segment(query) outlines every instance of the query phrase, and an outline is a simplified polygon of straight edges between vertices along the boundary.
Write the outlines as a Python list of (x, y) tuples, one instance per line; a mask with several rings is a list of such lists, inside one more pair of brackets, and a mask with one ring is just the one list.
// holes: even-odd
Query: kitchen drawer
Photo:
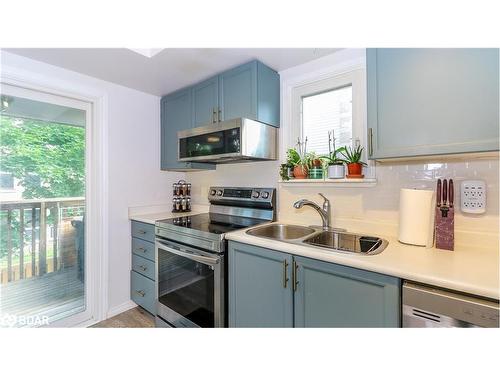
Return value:
[(142, 257), (150, 260), (154, 262), (155, 260), (155, 244), (151, 242), (146, 241), (136, 238), (132, 238), (132, 250), (133, 254), (138, 255)]
[(155, 282), (148, 278), (134, 271), (131, 271), (131, 298), (134, 302), (153, 314), (157, 313), (156, 312), (155, 303)]
[(134, 237), (142, 239), (146, 241), (153, 242), (155, 241), (155, 226), (151, 224), (144, 223), (136, 221), (132, 221), (132, 237)]
[(151, 261), (140, 256), (134, 255), (132, 255), (132, 270), (137, 272), (153, 280), (155, 280), (155, 263)]

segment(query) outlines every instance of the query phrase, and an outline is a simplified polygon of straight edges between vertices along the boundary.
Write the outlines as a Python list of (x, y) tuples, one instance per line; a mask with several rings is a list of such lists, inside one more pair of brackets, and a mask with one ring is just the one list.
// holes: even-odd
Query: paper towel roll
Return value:
[(398, 240), (403, 243), (420, 246), (432, 247), (434, 239), (434, 191), (430, 190), (408, 189), (400, 189), (400, 196), (399, 225), (399, 233)]

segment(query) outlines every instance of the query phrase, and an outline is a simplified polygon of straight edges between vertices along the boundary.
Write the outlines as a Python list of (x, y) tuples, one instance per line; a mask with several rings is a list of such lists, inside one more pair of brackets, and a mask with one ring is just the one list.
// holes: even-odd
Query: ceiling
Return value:
[(227, 69), (249, 61), (253, 59), (258, 59), (275, 70), (280, 71), (318, 58), (333, 53), (339, 49), (313, 48), (257, 48), (253, 49), (221, 48), (168, 48), (156, 53), (150, 58), (128, 49), (119, 48), (8, 48), (5, 51), (20, 55), (121, 85), (159, 96), (170, 93), (178, 89), (200, 81)]

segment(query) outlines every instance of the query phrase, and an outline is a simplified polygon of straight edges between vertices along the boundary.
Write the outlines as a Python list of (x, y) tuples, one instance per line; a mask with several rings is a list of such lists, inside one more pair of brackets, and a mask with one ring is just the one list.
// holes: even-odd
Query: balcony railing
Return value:
[(39, 276), (65, 268), (76, 266), (81, 270), (83, 259), (83, 218), (85, 206), (85, 199), (81, 197), (74, 197), (70, 198), (34, 199), (15, 201), (0, 202), (0, 230), (1, 234), (0, 255), (0, 284)]

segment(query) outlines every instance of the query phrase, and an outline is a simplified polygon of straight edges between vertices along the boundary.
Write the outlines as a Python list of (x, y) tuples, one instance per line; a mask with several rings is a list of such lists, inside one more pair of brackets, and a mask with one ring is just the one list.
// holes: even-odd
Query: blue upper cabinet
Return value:
[(255, 60), (224, 72), (185, 90), (191, 90), (192, 106), (190, 115), (192, 127), (198, 127), (242, 117), (260, 121), (278, 127), (280, 120), (280, 83), (279, 74), (259, 61)]
[(240, 117), (244, 117), (252, 119), (258, 119), (257, 110), (257, 61), (243, 65), (225, 72), (219, 75), (219, 83), (220, 87), (219, 94), (219, 101), (221, 105), (220, 120), (222, 121)]
[(193, 122), (193, 126), (196, 127), (207, 125), (217, 122), (219, 105), (218, 101), (219, 81), (218, 77), (214, 77), (192, 87), (192, 99), (193, 106), (192, 110)]
[(212, 169), (215, 167), (211, 164), (178, 162), (178, 146), (177, 131), (188, 129), (192, 127), (192, 90), (189, 88), (178, 91), (166, 96), (161, 99), (161, 170), (181, 170), (204, 169)]
[(221, 121), (242, 117), (260, 121), (274, 126), (279, 127), (280, 115), (280, 82), (278, 73), (265, 65), (258, 61), (253, 61), (229, 70), (219, 75), (219, 105), (218, 120)]
[(294, 327), (400, 327), (400, 280), (394, 277), (302, 257), (294, 257), (294, 267), (296, 267), (296, 281), (294, 307)]
[(367, 49), (367, 88), (369, 151), (369, 158), (376, 159), (491, 151), (499, 151), (499, 49)]

